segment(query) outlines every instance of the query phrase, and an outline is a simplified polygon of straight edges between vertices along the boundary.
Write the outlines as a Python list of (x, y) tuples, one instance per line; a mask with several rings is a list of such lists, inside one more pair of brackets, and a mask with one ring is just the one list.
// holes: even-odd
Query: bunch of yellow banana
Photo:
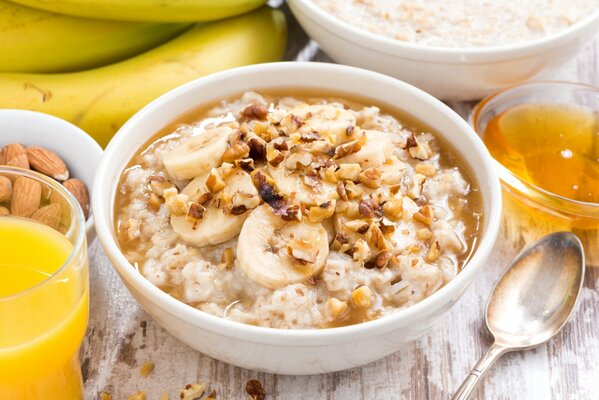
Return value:
[[(73, 17), (36, 10), (0, 0), (0, 108), (13, 108), (35, 110), (55, 115), (76, 124), (105, 146), (116, 131), (132, 114), (157, 97), (177, 86), (207, 74), (243, 65), (281, 60), (286, 41), (286, 22), (282, 12), (265, 7), (230, 19), (199, 24), (188, 28), (189, 24), (178, 23), (116, 22)], [(234, 4), (238, 13), (262, 4), (262, 0), (187, 0), (172, 2), (174, 9), (170, 19), (188, 20), (191, 15), (203, 20), (233, 13)], [(170, 2), (147, 0), (42, 1), (26, 0), (12, 0), (17, 3), (27, 3), (41, 8), (62, 7), (78, 3), (90, 3), (113, 13), (120, 9), (115, 4), (142, 15), (152, 9), (159, 15), (162, 9), (157, 3), (165, 4), (164, 8), (170, 8)], [(93, 15), (113, 18), (113, 14), (99, 13)]]

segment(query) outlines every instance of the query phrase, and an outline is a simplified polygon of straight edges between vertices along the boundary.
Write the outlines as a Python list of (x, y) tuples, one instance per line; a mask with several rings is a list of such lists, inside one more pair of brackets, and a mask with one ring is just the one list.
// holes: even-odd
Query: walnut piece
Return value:
[(347, 303), (336, 298), (332, 297), (327, 302), (327, 308), (331, 317), (334, 319), (337, 319), (345, 314), (349, 307)]
[(202, 396), (205, 391), (206, 385), (204, 384), (197, 383), (195, 384), (189, 384), (185, 386), (185, 388), (180, 391), (180, 400), (197, 400)]
[(287, 245), (288, 254), (295, 259), (302, 263), (307, 264), (305, 263), (311, 264), (315, 263), (317, 259), (319, 253), (319, 249), (311, 243), (307, 241), (299, 239), (292, 239)]
[(164, 193), (165, 202), (170, 211), (174, 215), (184, 215), (187, 213), (188, 203), (189, 199), (187, 195), (183, 194), (178, 194), (177, 189), (173, 187), (165, 190)]
[(372, 292), (368, 286), (361, 286), (353, 291), (351, 295), (352, 301), (355, 307), (361, 309), (365, 309), (370, 308), (372, 303), (371, 298)]
[(266, 395), (266, 393), (262, 385), (258, 380), (252, 379), (253, 380), (249, 380), (246, 384), (246, 391), (249, 396), (251, 400), (264, 400)]

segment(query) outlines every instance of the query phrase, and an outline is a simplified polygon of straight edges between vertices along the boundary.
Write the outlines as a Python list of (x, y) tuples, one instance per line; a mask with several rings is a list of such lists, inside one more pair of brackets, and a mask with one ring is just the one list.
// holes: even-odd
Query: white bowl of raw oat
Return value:
[(285, 374), (312, 374), (352, 368), (383, 357), (423, 335), (460, 297), (488, 256), (498, 233), (501, 204), (499, 183), (491, 159), (479, 138), (457, 114), (433, 97), (405, 83), (377, 73), (346, 66), (314, 63), (273, 63), (240, 68), (205, 77), (174, 90), (151, 103), (128, 121), (109, 144), (96, 176), (92, 202), (99, 239), (123, 281), (145, 310), (169, 332), (194, 348), (214, 358), (250, 369)]
[(559, 67), (574, 57), (577, 51), (590, 41), (599, 28), (599, 0), (557, 0), (548, 2), (544, 0), (509, 1), (501, 0), (478, 1), (466, 0), (387, 0), (367, 1), (345, 0), (288, 0), (291, 10), (307, 33), (317, 41), (324, 51), (337, 62), (369, 69), (402, 79), (444, 100), (468, 100), (481, 98), (496, 90), (527, 80), (559, 78)]

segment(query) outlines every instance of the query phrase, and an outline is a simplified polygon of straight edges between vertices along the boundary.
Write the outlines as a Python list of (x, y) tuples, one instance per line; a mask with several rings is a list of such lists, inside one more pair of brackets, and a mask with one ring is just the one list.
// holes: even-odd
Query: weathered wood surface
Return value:
[[(178, 390), (187, 383), (205, 382), (215, 389), (219, 399), (246, 399), (245, 384), (249, 379), (258, 379), (263, 383), (269, 399), (313, 400), (318, 399), (448, 399), (472, 366), (491, 342), (483, 321), (484, 307), (493, 284), (508, 262), (526, 243), (543, 234), (543, 228), (520, 224), (504, 214), (500, 237), (485, 268), (458, 303), (432, 331), (422, 339), (386, 358), (361, 368), (324, 375), (299, 377), (270, 375), (237, 368), (212, 359), (197, 352), (172, 337), (145, 314), (122, 284), (97, 241), (90, 248), (91, 272), (91, 321), (81, 355), (86, 387), (86, 399), (97, 399), (99, 391), (107, 391), (119, 400), (139, 390), (146, 390), (149, 400), (158, 399), (163, 392), (169, 393), (171, 399), (178, 398)], [(588, 269), (578, 310), (562, 332), (547, 344), (530, 351), (509, 354), (498, 362), (478, 390), (475, 398), (516, 400), (547, 399), (599, 399), (599, 267)], [(599, 38), (560, 71), (560, 78), (599, 85)], [(289, 53), (296, 54), (302, 48), (301, 58), (327, 59), (313, 45), (304, 47), (302, 32), (294, 25), (291, 32), (292, 42)], [(147, 378), (140, 377), (139, 368), (147, 360), (156, 364), (153, 373)], [(451, 103), (452, 108), (467, 117), (473, 103)], [(599, 245), (596, 235), (586, 241), (597, 249)]]

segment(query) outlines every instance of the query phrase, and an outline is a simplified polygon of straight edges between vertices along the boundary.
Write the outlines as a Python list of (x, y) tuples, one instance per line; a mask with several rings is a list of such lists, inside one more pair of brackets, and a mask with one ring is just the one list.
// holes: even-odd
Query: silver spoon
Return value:
[(574, 308), (583, 282), (585, 267), (583, 248), (579, 239), (571, 232), (559, 232), (544, 237), (518, 255), (495, 286), (487, 303), (486, 316), (486, 325), (496, 340), (478, 362), (464, 381), (452, 399), (463, 400), (467, 399), (487, 369), (502, 355), (508, 352), (532, 348), (549, 340), (564, 326)]

